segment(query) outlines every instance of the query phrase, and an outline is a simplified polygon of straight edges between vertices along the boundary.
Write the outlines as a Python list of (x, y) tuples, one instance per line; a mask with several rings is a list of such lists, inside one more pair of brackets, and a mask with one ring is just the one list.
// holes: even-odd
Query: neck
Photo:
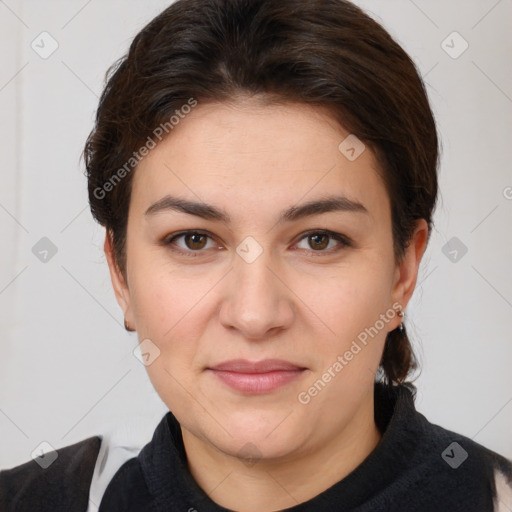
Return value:
[(285, 459), (261, 459), (251, 465), (221, 451), (182, 427), (183, 439), (186, 451), (190, 472), (200, 487), (218, 504), (226, 508), (243, 512), (269, 512), (291, 507), (309, 500), (326, 490), (352, 472), (376, 447), (381, 437), (374, 420), (373, 397), (343, 430), (327, 442), (320, 440), (318, 445), (305, 452), (291, 454)]

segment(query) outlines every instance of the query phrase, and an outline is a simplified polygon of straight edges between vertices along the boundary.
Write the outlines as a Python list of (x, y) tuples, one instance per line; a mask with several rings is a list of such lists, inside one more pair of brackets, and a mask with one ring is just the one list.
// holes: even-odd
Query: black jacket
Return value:
[[(375, 450), (353, 471), (339, 482), (313, 499), (286, 510), (292, 512), (334, 511), (339, 512), (481, 512), (512, 511), (512, 462), (466, 437), (432, 424), (415, 409), (413, 395), (407, 386), (399, 386), (391, 390), (375, 384), (375, 420), (383, 435)], [(110, 481), (101, 501), (100, 512), (141, 512), (174, 511), (219, 512), (227, 510), (215, 504), (197, 485), (188, 470), (180, 426), (170, 411), (164, 417), (154, 432), (153, 438), (139, 453), (122, 464)], [(102, 440), (97, 436), (58, 450), (58, 458), (45, 470), (33, 461), (0, 473), (0, 512), (20, 512), (86, 512), (88, 505), (90, 484)]]

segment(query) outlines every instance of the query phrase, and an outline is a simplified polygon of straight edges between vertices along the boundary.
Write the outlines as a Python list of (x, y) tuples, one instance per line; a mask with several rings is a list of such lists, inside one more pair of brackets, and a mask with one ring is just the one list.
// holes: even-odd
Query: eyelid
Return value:
[(340, 239), (348, 244), (348, 243), (352, 243), (348, 236), (338, 232), (332, 231), (328, 229), (316, 228), (318, 229), (311, 229), (302, 233), (298, 236), (298, 240), (301, 240), (306, 237), (316, 234), (324, 234), (330, 236), (335, 239)]
[[(301, 249), (310, 255), (317, 256), (328, 255), (340, 251), (342, 248), (354, 246), (352, 240), (347, 236), (340, 233), (325, 229), (316, 229), (309, 230), (298, 235), (293, 244), (293, 246), (309, 236), (316, 235), (326, 235), (340, 243), (338, 247), (330, 250), (313, 250)], [(169, 246), (175, 252), (189, 256), (195, 257), (205, 251), (204, 249), (194, 251), (192, 250), (185, 250), (175, 247), (171, 247), (176, 239), (186, 235), (197, 234), (205, 236), (212, 240), (216, 238), (213, 234), (205, 230), (197, 229), (190, 229), (175, 233), (174, 233), (163, 238), (162, 243), (165, 246)]]
[(192, 256), (194, 257), (205, 251), (204, 249), (195, 251), (191, 250), (185, 250), (181, 248), (177, 247), (172, 247), (175, 240), (179, 238), (187, 235), (196, 234), (205, 236), (211, 240), (215, 240), (216, 237), (211, 233), (207, 231), (199, 229), (190, 229), (175, 233), (174, 233), (163, 238), (161, 243), (165, 246), (168, 247), (173, 251), (188, 256)]
[(350, 238), (343, 234), (326, 229), (312, 229), (300, 234), (297, 240), (294, 245), (306, 238), (313, 235), (327, 235), (332, 239), (338, 241), (338, 247), (332, 248), (328, 250), (320, 250), (316, 251), (312, 249), (304, 249), (309, 254), (315, 256), (319, 256), (332, 254), (337, 252), (346, 247), (352, 247), (353, 243)]

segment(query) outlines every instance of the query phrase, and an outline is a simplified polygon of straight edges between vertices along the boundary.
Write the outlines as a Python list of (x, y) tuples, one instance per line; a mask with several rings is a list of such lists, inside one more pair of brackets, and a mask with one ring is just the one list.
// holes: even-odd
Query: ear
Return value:
[(132, 326), (134, 325), (131, 313), (130, 293), (124, 277), (117, 264), (114, 253), (112, 235), (110, 231), (106, 230), (104, 246), (104, 249), (109, 269), (112, 284), (117, 301), (123, 311), (125, 321)]
[[(392, 295), (394, 302), (398, 302), (402, 307), (404, 311), (413, 293), (416, 285), (419, 266), (427, 244), (428, 236), (428, 225), (424, 218), (416, 221), (416, 227), (400, 264), (396, 266)], [(397, 327), (400, 319), (398, 316), (397, 323)]]

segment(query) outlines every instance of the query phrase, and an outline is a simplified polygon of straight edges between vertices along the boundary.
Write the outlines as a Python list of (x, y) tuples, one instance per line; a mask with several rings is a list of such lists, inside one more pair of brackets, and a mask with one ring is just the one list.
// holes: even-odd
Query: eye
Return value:
[[(308, 247), (299, 247), (311, 253), (331, 253), (339, 250), (345, 247), (349, 247), (352, 245), (350, 240), (346, 237), (344, 235), (326, 230), (322, 230), (318, 231), (311, 231), (302, 236), (301, 241), (305, 240)], [(338, 243), (330, 243), (334, 241)]]
[[(203, 249), (208, 249), (214, 247), (218, 247), (208, 233), (199, 231), (187, 231), (175, 235), (164, 240), (164, 245), (175, 246), (178, 248), (170, 247), (172, 249), (190, 256), (196, 256), (192, 253), (202, 252)], [(208, 246), (207, 244), (209, 239), (212, 245)], [(181, 239), (181, 243), (176, 242)]]
[[(163, 240), (163, 244), (176, 252), (193, 257), (197, 256), (206, 249), (219, 248), (209, 233), (196, 230), (192, 230), (175, 234)], [(299, 244), (305, 240), (308, 247), (298, 247), (312, 254), (316, 255), (329, 254), (338, 251), (345, 247), (351, 247), (352, 244), (349, 238), (341, 234), (326, 230), (317, 230), (304, 233), (299, 240)]]

